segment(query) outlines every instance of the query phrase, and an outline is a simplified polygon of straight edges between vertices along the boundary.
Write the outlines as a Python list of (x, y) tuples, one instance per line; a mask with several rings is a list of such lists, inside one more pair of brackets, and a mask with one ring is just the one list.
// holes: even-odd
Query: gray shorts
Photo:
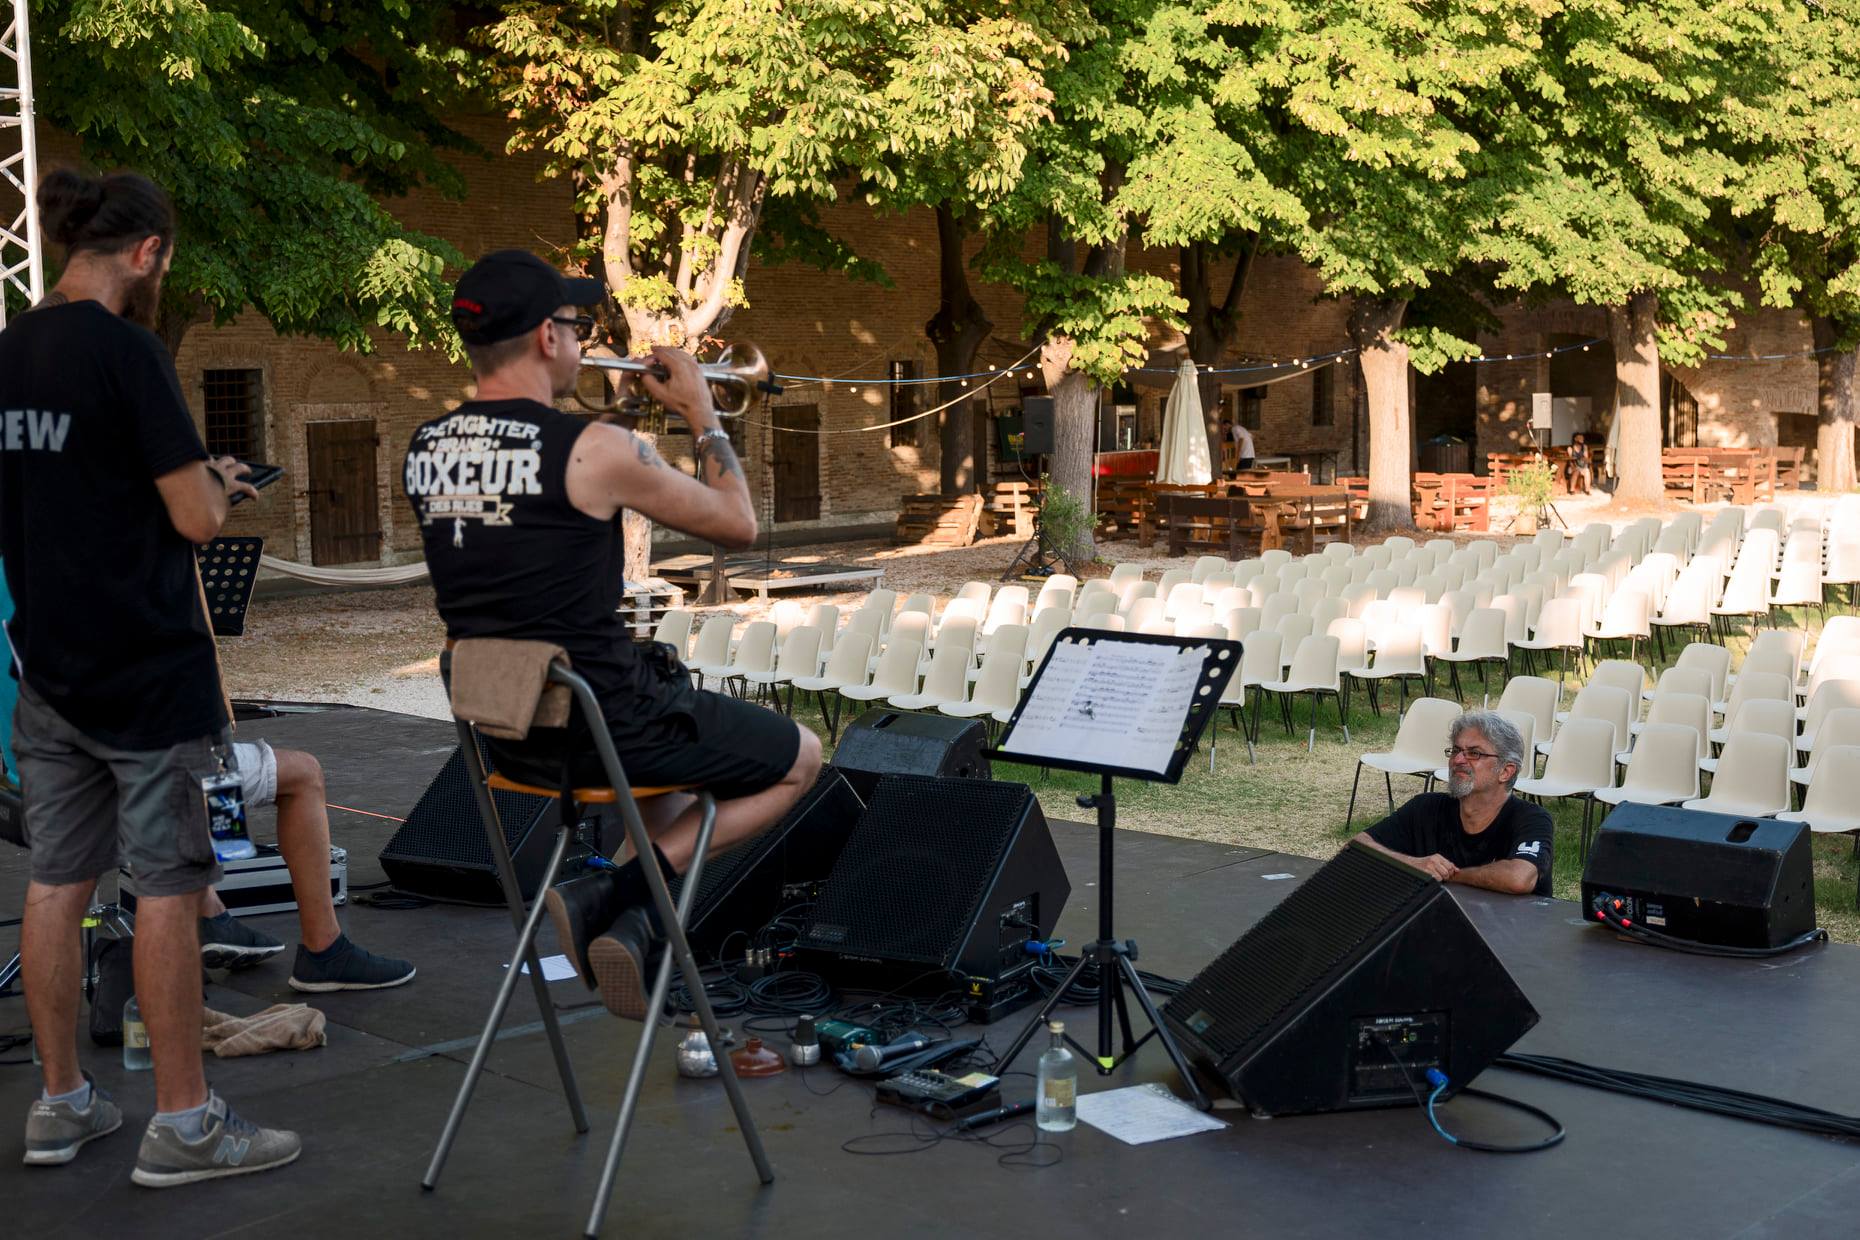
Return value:
[(212, 846), (201, 780), (219, 769), (213, 750), (225, 736), (202, 737), (162, 750), (123, 750), (104, 745), (75, 728), (22, 681), (15, 714), (14, 745), (17, 754), (33, 880), (52, 886), (94, 882), (126, 860), (135, 875), (138, 894), (149, 897), (189, 895), (217, 882), (222, 875)]

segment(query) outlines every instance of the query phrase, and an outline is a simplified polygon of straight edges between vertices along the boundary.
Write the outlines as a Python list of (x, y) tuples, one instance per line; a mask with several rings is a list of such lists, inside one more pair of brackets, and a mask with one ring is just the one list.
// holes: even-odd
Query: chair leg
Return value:
[(1348, 810), (1346, 816), (1346, 832), (1348, 832), (1353, 822), (1354, 808), (1357, 800), (1358, 788), (1363, 767), (1363, 763), (1359, 760), (1354, 774)]
[(1308, 752), (1315, 753), (1315, 736), (1319, 694), (1313, 690), (1310, 701), (1310, 727), (1308, 737)]
[[(667, 943), (661, 954), (647, 1019), (642, 1024), (642, 1032), (585, 1234), (596, 1238), (600, 1233), (632, 1119), (649, 1065), (652, 1044), (669, 989), (673, 963), (677, 963), (711, 1047), (724, 1046), (721, 1031), (683, 927), (700, 882), (701, 869), (715, 828), (715, 801), (705, 794), (693, 860), (675, 906), (660, 874), (655, 868), (647, 873), (647, 883), (666, 931)], [(717, 1055), (719, 1074), (761, 1183), (770, 1184), (775, 1177), (729, 1056)], [(626, 830), (638, 851), (651, 846), (631, 800)]]
[(577, 1134), (590, 1131), (575, 1075), (533, 945), (544, 909), (541, 894), (552, 884), (566, 853), (572, 828), (563, 825), (544, 872), (537, 899), (526, 915), (520, 889), (494, 802), (485, 785), (486, 774), (471, 727), (458, 724), (460, 742), (490, 849), (519, 938), (482, 1033), (422, 1182), (423, 1189), (435, 1189), (508, 1006), (518, 977), (526, 964), (545, 1030)]

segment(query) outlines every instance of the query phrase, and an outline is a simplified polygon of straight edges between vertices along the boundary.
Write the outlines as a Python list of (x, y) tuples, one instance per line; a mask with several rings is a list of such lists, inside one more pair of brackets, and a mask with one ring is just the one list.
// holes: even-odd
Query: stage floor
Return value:
[[(950, 1140), (913, 1154), (865, 1158), (841, 1150), (851, 1137), (908, 1131), (907, 1115), (873, 1105), (870, 1090), (823, 1067), (745, 1083), (778, 1177), (760, 1188), (718, 1084), (675, 1077), (671, 1037), (662, 1035), (608, 1217), (608, 1235), (840, 1237), (971, 1235), (1544, 1236), (1851, 1237), (1860, 1218), (1860, 1146), (1606, 1095), (1494, 1069), (1477, 1083), (1549, 1109), (1569, 1128), (1567, 1141), (1547, 1153), (1501, 1158), (1450, 1148), (1414, 1110), (1262, 1120), (1226, 1108), (1224, 1131), (1131, 1148), (1085, 1125), (1055, 1138), (1064, 1160), (1041, 1170), (998, 1166), (998, 1149)], [(39, 1084), (31, 1066), (0, 1067), (0, 1192), (18, 1236), (574, 1235), (584, 1223), (638, 1028), (607, 1017), (572, 980), (553, 985), (595, 1130), (574, 1135), (528, 987), (521, 988), (437, 1193), (418, 1185), (488, 1005), (512, 934), (503, 912), (436, 906), (402, 912), (352, 906), (342, 916), (358, 942), (416, 960), (421, 975), (405, 989), (309, 997), (330, 1018), (327, 1048), (207, 1064), (211, 1082), (247, 1116), (303, 1132), (307, 1151), (296, 1165), (275, 1173), (156, 1193), (129, 1184), (138, 1133), (152, 1107), (152, 1082), (123, 1073), (118, 1056), (83, 1044), (86, 1064), (125, 1106), (126, 1125), (61, 1169), (21, 1167), (23, 1114)], [(1543, 1017), (1518, 1049), (1711, 1082), (1860, 1114), (1860, 1076), (1850, 1067), (1860, 1015), (1860, 948), (1832, 945), (1766, 963), (1688, 957), (1627, 944), (1583, 925), (1571, 903), (1454, 891)], [(1317, 866), (1311, 859), (1126, 832), (1118, 839), (1118, 933), (1141, 941), (1143, 968), (1188, 977)], [(242, 725), (241, 734), (311, 749), (324, 761), (332, 803), (402, 817), (453, 746), (447, 723), (345, 708)], [(1075, 891), (1059, 930), (1074, 946), (1095, 934), (1095, 836), (1086, 826), (1053, 824)], [(208, 1003), (238, 1013), (289, 1000), (289, 953), (265, 966), (215, 979)], [(381, 877), (374, 857), (395, 823), (359, 812), (331, 813), (358, 885)], [(1515, 1141), (1530, 1127), (1468, 1099), (1449, 1108), (1466, 1133)], [(1151, 1045), (1113, 1078), (1081, 1076), (1082, 1091), (1173, 1078), (1161, 1049)], [(24, 855), (0, 852), (0, 913), (17, 915), (24, 893)], [(0, 1030), (26, 1025), (23, 1001), (0, 999)], [(294, 918), (284, 914), (259, 923), (294, 944)], [(1014, 1017), (986, 1031), (1002, 1047), (1021, 1023)], [(1011, 1078), (1010, 1100), (1031, 1095), (1030, 1078)], [(0, 930), (0, 958), (12, 953), (17, 932)], [(1088, 1010), (1061, 1010), (1082, 1027)]]

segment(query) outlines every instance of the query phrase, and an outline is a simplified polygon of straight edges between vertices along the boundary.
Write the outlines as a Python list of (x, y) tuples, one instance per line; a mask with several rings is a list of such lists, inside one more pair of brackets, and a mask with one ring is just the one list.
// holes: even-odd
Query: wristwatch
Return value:
[(704, 450), (707, 443), (712, 440), (721, 440), (728, 445), (730, 439), (729, 434), (718, 424), (708, 429), (694, 441), (694, 454), (701, 454)]

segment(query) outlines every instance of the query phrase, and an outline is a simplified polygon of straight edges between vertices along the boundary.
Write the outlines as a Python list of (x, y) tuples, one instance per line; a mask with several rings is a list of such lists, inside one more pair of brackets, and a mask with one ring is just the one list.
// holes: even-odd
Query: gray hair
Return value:
[(1459, 737), (1465, 730), (1479, 731), (1494, 748), (1501, 764), (1510, 763), (1515, 765), (1514, 775), (1504, 786), (1511, 787), (1524, 770), (1523, 737), (1517, 728), (1494, 710), (1470, 710), (1459, 715), (1452, 722), (1449, 733), (1452, 744), (1457, 745)]

